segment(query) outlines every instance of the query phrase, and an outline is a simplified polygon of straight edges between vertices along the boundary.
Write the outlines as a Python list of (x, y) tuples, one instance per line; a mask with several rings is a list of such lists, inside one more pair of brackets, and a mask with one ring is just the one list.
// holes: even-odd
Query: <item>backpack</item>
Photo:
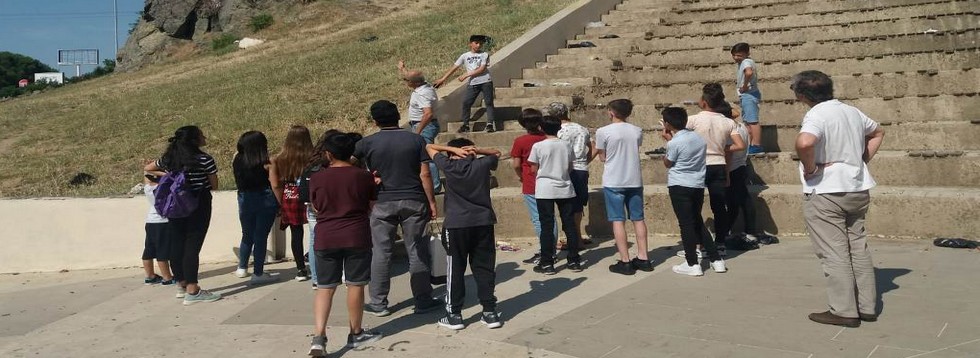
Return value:
[(154, 192), (155, 196), (154, 206), (159, 215), (169, 219), (189, 217), (196, 210), (199, 204), (199, 199), (196, 193), (190, 190), (190, 186), (185, 172), (180, 171), (168, 173), (161, 178)]
[(310, 191), (309, 182), (312, 175), (322, 169), (323, 165), (318, 163), (310, 166), (305, 169), (301, 175), (299, 179), (299, 198), (300, 202), (305, 203), (310, 203)]

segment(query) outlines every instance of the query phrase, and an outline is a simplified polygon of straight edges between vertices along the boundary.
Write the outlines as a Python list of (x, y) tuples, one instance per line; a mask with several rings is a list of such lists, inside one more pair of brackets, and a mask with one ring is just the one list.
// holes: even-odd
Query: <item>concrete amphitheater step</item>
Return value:
[[(959, 15), (934, 19), (896, 19), (892, 22), (884, 23), (832, 24), (818, 27), (788, 28), (778, 31), (744, 31), (733, 33), (682, 35), (660, 38), (640, 33), (617, 34), (618, 38), (599, 38), (594, 36), (567, 41), (570, 46), (587, 40), (597, 46), (589, 49), (588, 53), (604, 53), (650, 51), (674, 51), (695, 48), (727, 48), (736, 42), (746, 42), (755, 47), (805, 41), (840, 41), (854, 39), (886, 36), (893, 37), (920, 34), (926, 29), (959, 29), (975, 27), (979, 16), (971, 15)], [(692, 37), (696, 37), (696, 42), (692, 43)]]
[(970, 9), (972, 0), (878, 0), (880, 1), (802, 2), (793, 2), (746, 7), (732, 8), (698, 9), (667, 8), (662, 6), (643, 8), (631, 8), (635, 1), (627, 1), (602, 18), (608, 24), (631, 21), (649, 21), (660, 18), (669, 23), (686, 21), (709, 22), (722, 22), (753, 21), (761, 18), (795, 16), (839, 16), (847, 12), (858, 11), (874, 16), (876, 13), (893, 14), (905, 13), (913, 16), (953, 9)]
[[(887, 137), (880, 150), (899, 151), (936, 150), (980, 150), (980, 123), (974, 124), (968, 121), (957, 121), (918, 123), (914, 122), (900, 123), (881, 121)], [(449, 123), (447, 132), (437, 137), (437, 142), (446, 144), (451, 138), (462, 137), (469, 138), (479, 145), (504, 148), (503, 152), (508, 152), (513, 140), (525, 132), (515, 120), (507, 120), (502, 122), (501, 132), (492, 134), (482, 133), (484, 122), (473, 122), (476, 132), (465, 134), (455, 134), (461, 123)], [(763, 124), (763, 146), (767, 152), (793, 152), (795, 147), (795, 139), (799, 131), (800, 115), (794, 124), (780, 125)], [(660, 136), (659, 111), (649, 106), (635, 108), (631, 122), (647, 131), (643, 150), (650, 150), (663, 146)], [(572, 116), (574, 121), (594, 130), (608, 123), (608, 116), (603, 108), (586, 111), (573, 111)], [(688, 108), (689, 113), (696, 113), (698, 109)]]
[[(869, 98), (927, 97), (945, 95), (975, 95), (980, 89), (976, 86), (980, 81), (980, 68), (963, 71), (927, 71), (901, 74), (885, 73), (879, 75), (855, 73), (851, 76), (834, 76), (835, 96), (842, 99)], [(496, 95), (503, 103), (512, 98), (580, 96), (586, 104), (604, 103), (617, 98), (652, 98), (669, 103), (695, 99), (699, 97), (704, 83), (692, 83), (688, 84), (658, 85), (616, 85), (549, 87), (513, 87), (496, 89)], [(795, 96), (788, 86), (788, 79), (763, 78), (758, 85), (766, 100), (787, 101), (795, 100)]]
[[(901, 187), (880, 186), (872, 190), (872, 199), (866, 226), (869, 235), (930, 238), (937, 237), (973, 237), (980, 229), (980, 220), (975, 220), (980, 214), (980, 189), (971, 188)], [(804, 233), (801, 187), (797, 185), (771, 185), (764, 187), (752, 187), (752, 192), (759, 192), (756, 202), (758, 227), (774, 234)], [(508, 223), (495, 228), (497, 237), (534, 237), (534, 232), (528, 218), (523, 196), (518, 188), (499, 188), (491, 191), (499, 223)], [(678, 234), (677, 223), (670, 205), (666, 187), (662, 185), (649, 185), (644, 188), (645, 202), (645, 220), (651, 233)], [(586, 234), (595, 237), (609, 237), (612, 229), (606, 219), (601, 188), (593, 187), (590, 193), (590, 202), (584, 220)], [(705, 219), (713, 217), (706, 203), (702, 212)]]
[[(977, 95), (969, 96), (940, 95), (932, 97), (869, 98), (849, 99), (843, 101), (859, 108), (870, 117), (882, 123), (904, 124), (908, 123), (957, 122), (980, 124), (980, 102)], [(776, 101), (764, 100), (760, 107), (760, 116), (763, 124), (782, 126), (797, 126), (808, 109), (805, 105), (792, 101)], [(692, 114), (700, 110), (696, 106), (683, 104), (679, 101), (667, 102), (670, 99), (632, 98), (635, 105), (632, 122), (650, 130), (659, 124), (660, 110), (668, 105), (683, 106)], [(605, 126), (607, 119), (605, 102), (582, 102), (572, 113), (572, 119), (591, 127)], [(514, 109), (511, 113), (518, 113), (520, 107), (539, 108), (551, 102), (576, 103), (571, 96), (557, 96), (553, 97), (533, 97), (515, 98), (497, 101), (498, 106), (509, 106)], [(509, 120), (518, 118), (514, 116), (504, 118)]]
[[(959, 187), (980, 188), (980, 153), (973, 151), (931, 151), (930, 157), (921, 157), (922, 151), (911, 152), (899, 151), (881, 151), (870, 164), (873, 177), (880, 185), (903, 186), (920, 186)], [(751, 161), (756, 174), (755, 181), (759, 184), (795, 185), (800, 183), (797, 161), (793, 159), (793, 154), (785, 152), (752, 156)], [(662, 156), (654, 156), (654, 158), (642, 158), (641, 169), (645, 183), (666, 184), (666, 171), (661, 160)], [(500, 187), (520, 187), (516, 175), (508, 165), (494, 173)], [(590, 166), (590, 172), (595, 174), (590, 177), (590, 185), (601, 185), (602, 162), (594, 161)], [(909, 155), (920, 155), (915, 158)], [(942, 158), (935, 156), (943, 154)], [(644, 139), (653, 137), (649, 135)]]
[[(952, 53), (958, 50), (980, 50), (980, 32), (975, 28), (929, 34), (918, 34), (895, 37), (887, 37), (861, 38), (820, 42), (815, 41), (756, 46), (752, 49), (753, 57), (762, 62), (780, 62), (874, 58), (900, 54), (908, 54), (942, 52)], [(599, 48), (586, 48), (560, 49), (558, 54), (547, 56), (546, 63), (541, 63), (536, 67), (577, 67), (604, 64), (614, 69), (624, 69), (654, 67), (665, 68), (677, 68), (731, 64), (730, 51), (720, 48), (678, 50), (674, 51), (598, 52)]]
[[(750, 20), (736, 21), (705, 18), (700, 21), (688, 21), (672, 22), (662, 19), (652, 18), (646, 21), (610, 22), (606, 26), (587, 29), (581, 38), (596, 38), (606, 35), (616, 35), (622, 37), (643, 37), (655, 39), (726, 34), (737, 37), (743, 34), (764, 32), (771, 33), (809, 29), (837, 28), (861, 25), (872, 26), (883, 29), (893, 27), (904, 28), (911, 32), (920, 32), (930, 28), (941, 30), (957, 29), (973, 25), (970, 19), (974, 18), (980, 7), (975, 4), (966, 3), (959, 6), (951, 6), (916, 9), (885, 10), (872, 12), (852, 11), (839, 14), (819, 15), (796, 15), (756, 18)], [(917, 29), (909, 26), (928, 26)]]
[[(577, 67), (531, 68), (523, 70), (523, 78), (511, 81), (511, 87), (521, 87), (526, 83), (541, 86), (550, 86), (556, 83), (566, 83), (572, 85), (587, 85), (607, 83), (636, 84), (650, 83), (657, 84), (708, 82), (732, 83), (736, 68), (735, 63), (730, 63), (711, 67), (679, 68), (666, 71), (658, 68), (627, 69), (614, 71), (608, 65), (598, 64)], [(922, 70), (959, 70), (973, 68), (980, 68), (980, 55), (974, 50), (962, 50), (951, 53), (940, 52), (883, 56), (881, 58), (845, 59), (831, 61), (821, 60), (786, 62), (764, 62), (759, 67), (760, 76), (764, 78), (787, 78), (802, 71), (818, 68), (831, 76), (858, 73), (873, 74), (915, 72)]]

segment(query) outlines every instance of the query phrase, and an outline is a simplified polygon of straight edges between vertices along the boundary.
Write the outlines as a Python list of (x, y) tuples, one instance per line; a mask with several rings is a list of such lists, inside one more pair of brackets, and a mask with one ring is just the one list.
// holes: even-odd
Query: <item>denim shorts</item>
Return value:
[(640, 221), (644, 220), (643, 192), (643, 187), (627, 188), (616, 188), (604, 187), (603, 190), (608, 221), (626, 221), (627, 213), (630, 221)]
[(761, 93), (757, 91), (753, 91), (751, 92), (744, 93), (739, 96), (741, 108), (741, 116), (744, 123), (751, 124), (755, 124), (759, 123), (759, 103), (761, 99)]

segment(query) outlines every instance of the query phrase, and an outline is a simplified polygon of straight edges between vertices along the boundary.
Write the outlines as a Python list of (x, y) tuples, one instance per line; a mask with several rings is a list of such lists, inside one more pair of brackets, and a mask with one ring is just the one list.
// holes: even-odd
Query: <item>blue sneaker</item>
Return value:
[(159, 284), (164, 281), (162, 277), (158, 275), (154, 275), (154, 277), (150, 278), (145, 278), (144, 280), (144, 284), (146, 285), (150, 285)]
[(177, 282), (176, 278), (172, 278), (169, 280), (162, 280), (160, 283), (160, 284), (165, 286), (172, 285), (176, 284)]
[(184, 298), (183, 305), (190, 305), (202, 302), (213, 302), (221, 299), (221, 295), (217, 293), (213, 293), (209, 291), (200, 288), (198, 294), (193, 294), (187, 293)]
[(750, 145), (747, 154), (753, 155), (751, 154), (758, 154), (765, 153), (765, 151), (762, 146), (758, 145)]

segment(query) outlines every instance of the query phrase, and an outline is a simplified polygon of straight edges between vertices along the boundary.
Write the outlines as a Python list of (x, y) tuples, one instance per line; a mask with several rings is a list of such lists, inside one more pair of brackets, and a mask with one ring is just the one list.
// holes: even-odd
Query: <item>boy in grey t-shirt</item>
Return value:
[[(533, 145), (528, 160), (536, 174), (535, 195), (541, 228), (551, 228), (555, 224), (555, 206), (557, 206), (561, 221), (562, 230), (565, 232), (568, 242), (567, 268), (575, 272), (582, 271), (579, 252), (580, 246), (580, 234), (573, 218), (573, 209), (575, 194), (569, 174), (574, 160), (574, 155), (569, 144), (557, 138), (557, 134), (561, 127), (560, 119), (552, 116), (544, 116), (541, 121), (541, 130), (546, 134), (546, 139)], [(541, 249), (541, 257), (539, 263), (532, 269), (536, 272), (543, 273), (548, 275), (555, 274), (556, 238), (552, 230), (542, 230), (539, 238)]]
[[(625, 121), (632, 113), (633, 103), (626, 99), (618, 99), (608, 103), (610, 119), (612, 123), (597, 130), (594, 157), (605, 163), (602, 181), (607, 217), (612, 224), (617, 249), (620, 257), (618, 261), (609, 267), (611, 272), (632, 276), (636, 270), (652, 271), (653, 267), (648, 258), (647, 239), (647, 229), (644, 221), (643, 204), (643, 187), (640, 169), (639, 147), (642, 143), (642, 129)], [(630, 261), (625, 225), (627, 218), (632, 222), (636, 234), (637, 248), (636, 258)]]
[(704, 235), (706, 231), (701, 214), (704, 198), (706, 167), (706, 153), (707, 143), (698, 134), (687, 128), (687, 113), (683, 108), (669, 107), (662, 111), (664, 131), (662, 135), (664, 140), (668, 141), (666, 155), (663, 159), (664, 164), (668, 169), (668, 190), (672, 206), (679, 223), (686, 262), (675, 266), (671, 269), (676, 273), (691, 276), (703, 276), (696, 245), (702, 244), (707, 252), (713, 269), (717, 272), (727, 272), (724, 262), (720, 257), (711, 238)]
[(761, 100), (761, 92), (757, 84), (758, 78), (757, 66), (754, 60), (750, 58), (750, 46), (746, 43), (738, 43), (732, 46), (731, 54), (734, 61), (738, 66), (738, 70), (736, 76), (736, 86), (741, 108), (741, 114), (743, 122), (748, 126), (750, 140), (748, 150), (748, 154), (756, 154), (764, 152), (761, 142), (761, 127), (759, 121), (759, 103)]
[(461, 82), (468, 81), (463, 103), (461, 120), (463, 124), (457, 132), (462, 133), (470, 131), (469, 123), (471, 114), (471, 109), (477, 98), (482, 94), (486, 111), (487, 121), (486, 132), (495, 132), (497, 123), (493, 101), (494, 97), (494, 89), (489, 69), (490, 63), (489, 53), (483, 52), (483, 48), (490, 38), (484, 35), (471, 35), (468, 44), (470, 51), (463, 54), (456, 60), (453, 67), (445, 73), (443, 77), (433, 83), (435, 88), (439, 88), (461, 67), (465, 66), (466, 72), (456, 79)]

